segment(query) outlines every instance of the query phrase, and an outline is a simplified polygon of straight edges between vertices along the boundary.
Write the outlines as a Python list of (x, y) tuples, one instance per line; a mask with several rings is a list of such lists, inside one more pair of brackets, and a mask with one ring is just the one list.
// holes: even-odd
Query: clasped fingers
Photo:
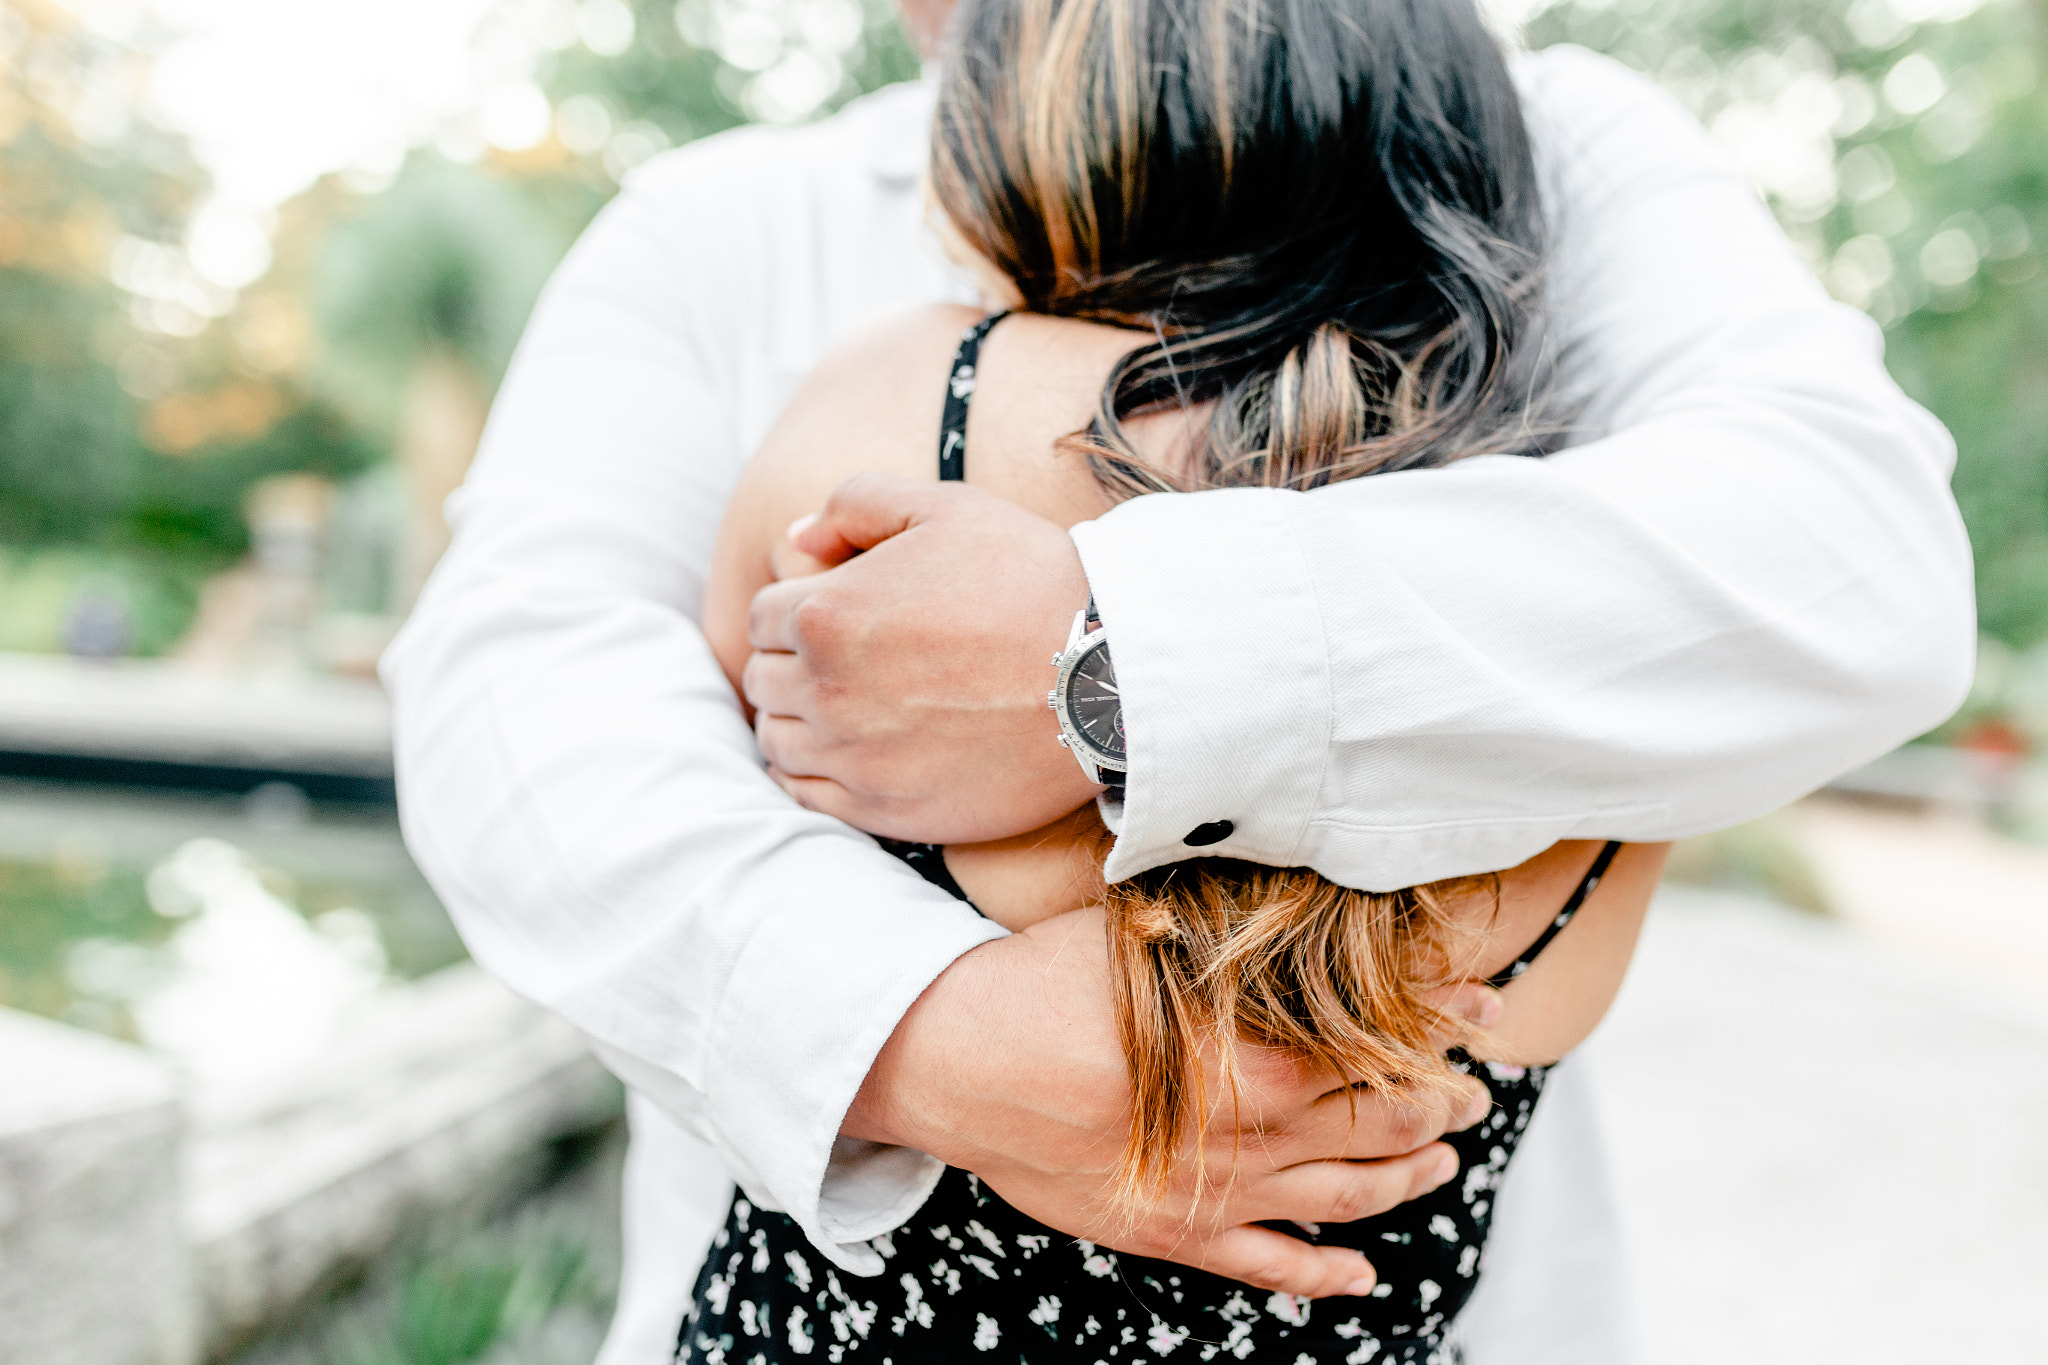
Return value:
[(1439, 1093), (1405, 1094), (1359, 1085), (1334, 1089), (1317, 1097), (1306, 1108), (1278, 1117), (1267, 1115), (1258, 1125), (1215, 1125), (1209, 1139), (1211, 1161), (1252, 1158), (1272, 1170), (1318, 1161), (1373, 1161), (1411, 1154), (1449, 1133), (1469, 1129), (1491, 1110), (1491, 1096), (1478, 1080), (1464, 1076)]
[(1372, 1161), (1318, 1161), (1289, 1168), (1268, 1178), (1252, 1196), (1258, 1221), (1285, 1221), (1309, 1224), (1348, 1223), (1377, 1216), (1437, 1189), (1454, 1177), (1458, 1168), (1457, 1154), (1446, 1144), (1436, 1143), (1402, 1156)]
[(1160, 1210), (1109, 1244), (1130, 1252), (1189, 1265), (1263, 1289), (1311, 1298), (1369, 1293), (1377, 1278), (1364, 1254), (1344, 1247), (1318, 1246), (1261, 1224), (1279, 1222), (1314, 1225), (1354, 1222), (1376, 1216), (1441, 1187), (1457, 1173), (1457, 1155), (1447, 1146), (1436, 1144), (1404, 1156), (1372, 1162), (1319, 1161), (1274, 1172), (1235, 1193), (1218, 1212), (1226, 1225), (1204, 1229), (1164, 1215)]

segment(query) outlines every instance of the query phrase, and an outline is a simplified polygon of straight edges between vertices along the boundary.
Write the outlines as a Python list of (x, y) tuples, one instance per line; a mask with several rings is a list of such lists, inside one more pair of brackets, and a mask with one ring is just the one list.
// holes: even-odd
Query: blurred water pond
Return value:
[(318, 1045), (394, 983), (458, 961), (464, 953), (447, 916), (406, 853), (391, 810), (315, 805), (287, 784), (265, 784), (243, 798), (153, 793), (60, 784), (0, 781), (0, 1003), (153, 1047), (201, 1075), (229, 1077), (273, 1067)]

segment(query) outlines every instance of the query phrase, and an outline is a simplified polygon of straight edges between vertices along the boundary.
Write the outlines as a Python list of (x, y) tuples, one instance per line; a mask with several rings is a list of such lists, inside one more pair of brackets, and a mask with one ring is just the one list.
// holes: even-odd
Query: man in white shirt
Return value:
[[(881, 1267), (868, 1242), (914, 1212), (945, 1157), (974, 1169), (1008, 1163), (1086, 1226), (1091, 1174), (1073, 1155), (1116, 1128), (1115, 1048), (1091, 978), (936, 893), (844, 824), (796, 805), (773, 782), (694, 621), (720, 511), (738, 471), (802, 375), (829, 345), (885, 312), (972, 294), (924, 232), (919, 191), (929, 91), (887, 90), (805, 130), (742, 130), (690, 146), (641, 169), (572, 253), (536, 311), (469, 482), (450, 504), (455, 542), (388, 660), (407, 835), (482, 963), (576, 1024), (635, 1091), (626, 1285), (607, 1365), (664, 1360), (730, 1176), (856, 1274)], [(1543, 461), (1490, 458), (1303, 493), (1245, 490), (1132, 500), (1059, 543), (1102, 607), (1137, 737), (1112, 874), (1184, 857), (1196, 827), (1230, 827), (1207, 851), (1314, 868), (1352, 886), (1389, 887), (1515, 864), (1561, 837), (1669, 839), (1758, 814), (1936, 722), (1962, 695), (1973, 643), (1969, 554), (1947, 489), (1948, 439), (1883, 373), (1877, 329), (1821, 292), (1749, 191), (1669, 100), (1602, 58), (1556, 50), (1517, 64), (1556, 224), (1550, 303), (1568, 375), (1588, 397), (1584, 443)], [(1464, 1322), (1474, 1362), (1627, 1360), (1616, 1237), (1580, 1077), (1562, 1068), (1502, 1198), (1487, 1279)], [(1360, 1167), (1330, 1158), (1401, 1153), (1454, 1119), (1380, 1114), (1362, 1135), (1260, 1166), (1175, 1257), (1280, 1284), (1342, 1268), (1246, 1258), (1237, 1225), (1292, 1214), (1305, 1173), (1352, 1182), (1345, 1197), (1383, 1206), (1424, 1178), (1417, 1157)], [(813, 739), (778, 774), (828, 808), (872, 809), (841, 755), (871, 748), (896, 679), (889, 653), (826, 649), (787, 595), (763, 626), (841, 682), (844, 704), (796, 707)], [(1028, 543), (1037, 530), (965, 515), (941, 499), (918, 527), (830, 576), (833, 611), (877, 614), (924, 544)], [(912, 651), (972, 636), (966, 618), (1007, 620), (1005, 593), (1072, 593), (959, 573)], [(1030, 759), (950, 780), (1002, 780)]]

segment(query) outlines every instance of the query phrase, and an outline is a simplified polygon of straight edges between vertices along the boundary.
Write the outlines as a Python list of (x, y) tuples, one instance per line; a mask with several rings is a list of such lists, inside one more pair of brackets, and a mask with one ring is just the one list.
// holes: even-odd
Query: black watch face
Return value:
[(1070, 675), (1065, 699), (1067, 712), (1087, 743), (1100, 756), (1122, 762), (1126, 754), (1126, 739), (1121, 704), (1112, 662), (1105, 642), (1094, 647), (1085, 654)]

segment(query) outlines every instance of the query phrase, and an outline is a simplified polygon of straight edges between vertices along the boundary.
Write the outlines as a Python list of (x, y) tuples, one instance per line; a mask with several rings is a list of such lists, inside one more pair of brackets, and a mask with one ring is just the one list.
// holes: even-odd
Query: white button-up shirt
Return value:
[[(1181, 858), (1192, 827), (1227, 818), (1235, 832), (1206, 851), (1316, 869), (1354, 887), (1387, 888), (1515, 864), (1562, 837), (1667, 839), (1757, 815), (1935, 723), (1961, 698), (1972, 659), (1971, 561), (1950, 494), (1948, 436), (1886, 377), (1877, 328), (1824, 295), (1754, 196), (1677, 105), (1605, 58), (1556, 49), (1517, 60), (1556, 230), (1550, 300), (1568, 378), (1587, 396), (1587, 440), (1547, 460), (1489, 457), (1309, 491), (1235, 490), (1138, 498), (1073, 531), (1112, 639), (1136, 751), (1112, 875)], [(384, 666), (397, 711), (398, 771), (408, 840), (484, 966), (575, 1023), (637, 1092), (626, 1309), (608, 1361), (662, 1360), (728, 1171), (761, 1205), (786, 1210), (849, 1271), (881, 1268), (866, 1240), (906, 1220), (937, 1178), (931, 1158), (835, 1137), (874, 1054), (920, 991), (959, 954), (1001, 932), (839, 823), (798, 809), (765, 777), (740, 712), (695, 623), (717, 524), (734, 479), (800, 379), (831, 344), (884, 313), (972, 293), (929, 240), (919, 193), (930, 90), (910, 85), (879, 93), (810, 128), (737, 130), (660, 157), (637, 172), (564, 263), (536, 310), (468, 481), (449, 505), (455, 540)], [(1491, 1325), (1474, 1305), (1474, 1360), (1529, 1360), (1544, 1341), (1579, 1365), (1620, 1358), (1602, 1273), (1617, 1245), (1588, 1142), (1533, 1143), (1514, 1177), (1545, 1197), (1503, 1205), (1491, 1301), (1521, 1305)], [(1584, 1106), (1565, 1085), (1546, 1108)]]

